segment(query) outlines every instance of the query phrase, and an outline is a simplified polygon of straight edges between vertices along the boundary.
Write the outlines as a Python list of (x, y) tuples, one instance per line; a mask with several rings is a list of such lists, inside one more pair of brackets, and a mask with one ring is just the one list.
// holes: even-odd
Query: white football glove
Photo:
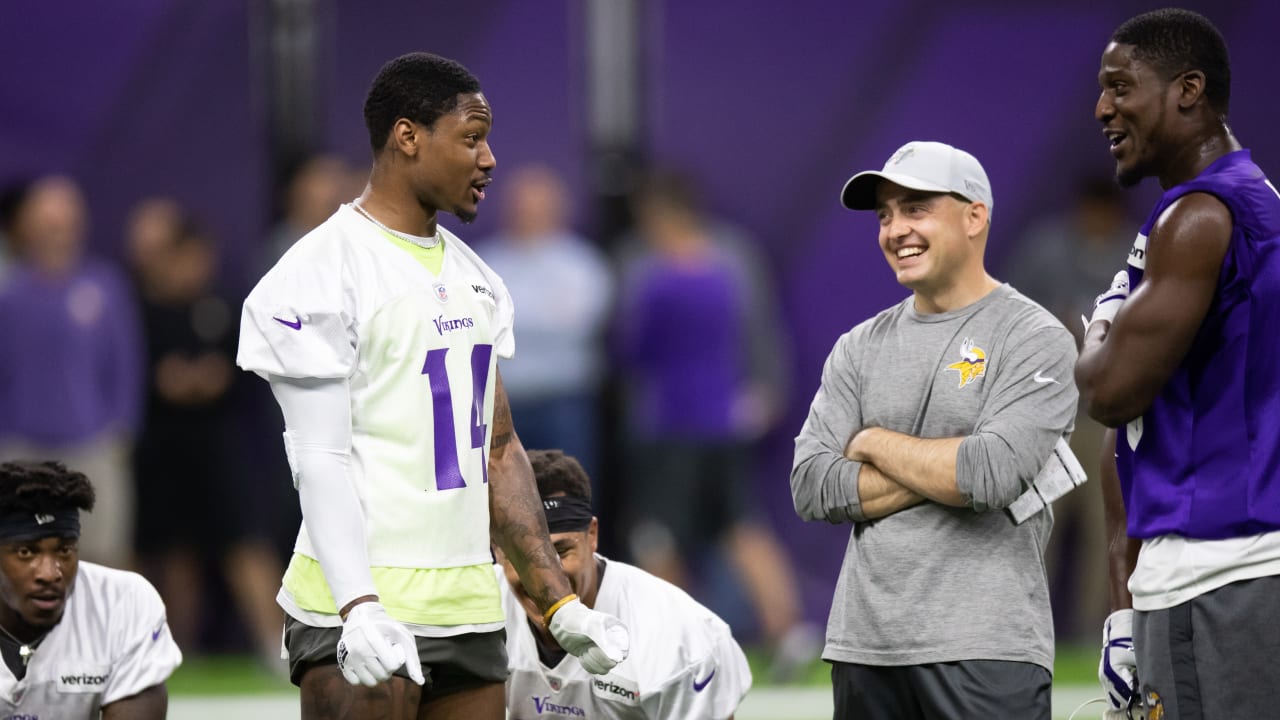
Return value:
[(1103, 643), (1099, 668), (1099, 677), (1102, 687), (1107, 693), (1110, 709), (1124, 714), (1117, 717), (1125, 717), (1135, 690), (1136, 658), (1132, 636), (1132, 625), (1133, 611), (1129, 609), (1121, 609), (1112, 613), (1105, 622), (1103, 634)]
[(1095, 322), (1100, 320), (1113, 321), (1121, 307), (1127, 299), (1129, 294), (1129, 279), (1127, 269), (1117, 272), (1110, 287), (1096, 298), (1092, 316), (1085, 324), (1086, 330)]
[(343, 624), (342, 636), (337, 645), (337, 661), (344, 678), (353, 685), (360, 684), (371, 687), (390, 678), (394, 671), (404, 664), (411, 679), (420, 685), (425, 684), (415, 640), (402, 623), (390, 617), (379, 602), (364, 602), (354, 606), (349, 612)]
[(629, 653), (629, 634), (625, 625), (614, 616), (588, 608), (577, 598), (561, 606), (552, 616), (548, 629), (558, 644), (566, 651), (578, 658), (584, 669), (593, 674), (605, 674), (618, 663), (626, 659)]

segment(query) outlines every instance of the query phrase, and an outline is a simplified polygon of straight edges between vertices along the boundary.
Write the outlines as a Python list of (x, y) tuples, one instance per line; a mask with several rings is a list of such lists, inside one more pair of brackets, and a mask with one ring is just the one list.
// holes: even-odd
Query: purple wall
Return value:
[(127, 3), (77, 3), (74, 12), (62, 3), (6, 3), (0, 10), (0, 184), (49, 170), (69, 173), (84, 184), (91, 212), (94, 249), (105, 254), (117, 254), (126, 211), (138, 199), (156, 193), (170, 193), (205, 219), (225, 245), (229, 272), (238, 273), (246, 251), (259, 235), (265, 218), (266, 160), (252, 103), (247, 8), (243, 2), (175, 2), (171, 0), (133, 0)]
[[(785, 425), (772, 437), (760, 487), (796, 556), (813, 615), (822, 617), (848, 529), (802, 524), (792, 515), (786, 479), (792, 438), (798, 429), (828, 350), (840, 332), (904, 295), (882, 265), (871, 216), (841, 210), (836, 193), (852, 171), (880, 166), (890, 152), (908, 139), (945, 139), (976, 153), (988, 170), (996, 194), (990, 264), (995, 268), (1030, 220), (1062, 207), (1073, 177), (1084, 171), (1109, 171), (1109, 156), (1092, 114), (1097, 62), (1109, 33), (1120, 20), (1154, 3), (1004, 2), (951, 3), (896, 0), (743, 3), (737, 0), (645, 2), (646, 147), (655, 158), (689, 169), (704, 183), (714, 208), (746, 225), (761, 239), (784, 292), (785, 329), (796, 355), (795, 399)], [(225, 247), (228, 274), (243, 275), (268, 221), (270, 184), (260, 97), (265, 85), (250, 57), (250, 3), (188, 0), (136, 0), (109, 4), (3, 3), (0, 14), (0, 183), (51, 169), (70, 172), (87, 186), (97, 251), (116, 255), (126, 208), (148, 193), (169, 192), (207, 218)], [(324, 147), (363, 164), (368, 158), (360, 107), (370, 80), (383, 61), (404, 51), (426, 49), (459, 59), (479, 76), (496, 112), (494, 144), (499, 166), (492, 197), (501, 197), (503, 170), (533, 159), (553, 164), (588, 201), (581, 2), (430, 3), (346, 0), (334, 3), (323, 34), (330, 49), (321, 64)], [(1272, 130), (1280, 105), (1271, 83), (1273, 32), (1280, 23), (1280, 4), (1184, 2), (1211, 15), (1227, 35), (1235, 67), (1233, 127), (1261, 164), (1280, 175), (1280, 140)], [(494, 228), (495, 205), (465, 235), (478, 238)], [(1139, 208), (1154, 194), (1148, 186), (1133, 195)]]

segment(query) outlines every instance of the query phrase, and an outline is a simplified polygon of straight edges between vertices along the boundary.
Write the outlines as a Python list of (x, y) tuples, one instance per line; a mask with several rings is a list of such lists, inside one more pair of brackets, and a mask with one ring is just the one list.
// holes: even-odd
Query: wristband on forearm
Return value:
[(543, 615), (544, 625), (549, 626), (553, 615), (557, 611), (566, 604), (579, 598), (576, 594), (570, 593), (560, 599), (551, 606)]

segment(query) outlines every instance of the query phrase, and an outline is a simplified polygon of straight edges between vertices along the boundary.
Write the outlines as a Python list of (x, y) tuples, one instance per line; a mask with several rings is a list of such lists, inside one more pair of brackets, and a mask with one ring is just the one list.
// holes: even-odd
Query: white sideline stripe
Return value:
[[(170, 696), (168, 717), (172, 720), (224, 720), (230, 717), (240, 720), (298, 720), (300, 713), (296, 694), (229, 696)], [(774, 687), (757, 689), (750, 692), (735, 715), (736, 720), (832, 720), (832, 701), (830, 688), (818, 687)], [(1053, 688), (1053, 720), (1064, 720), (1083, 703), (1103, 694), (1097, 686), (1066, 686)], [(1077, 719), (1094, 720), (1101, 717), (1102, 705), (1093, 705), (1077, 714)]]

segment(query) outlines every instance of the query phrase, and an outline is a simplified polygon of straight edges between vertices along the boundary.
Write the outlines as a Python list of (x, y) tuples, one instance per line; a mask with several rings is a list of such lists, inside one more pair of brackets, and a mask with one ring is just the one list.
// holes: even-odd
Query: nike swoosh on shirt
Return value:
[(1033, 381), (1039, 384), (1054, 383), (1055, 385), (1058, 381), (1052, 378), (1045, 377), (1038, 371), (1033, 377)]
[(294, 330), (300, 330), (302, 325), (301, 317), (295, 316), (295, 320), (290, 321), (277, 317), (273, 317), (273, 319), (282, 324)]
[(714, 676), (716, 671), (713, 669), (709, 675), (705, 679), (700, 682), (695, 678), (693, 682), (693, 688), (695, 692), (701, 692), (710, 682)]

